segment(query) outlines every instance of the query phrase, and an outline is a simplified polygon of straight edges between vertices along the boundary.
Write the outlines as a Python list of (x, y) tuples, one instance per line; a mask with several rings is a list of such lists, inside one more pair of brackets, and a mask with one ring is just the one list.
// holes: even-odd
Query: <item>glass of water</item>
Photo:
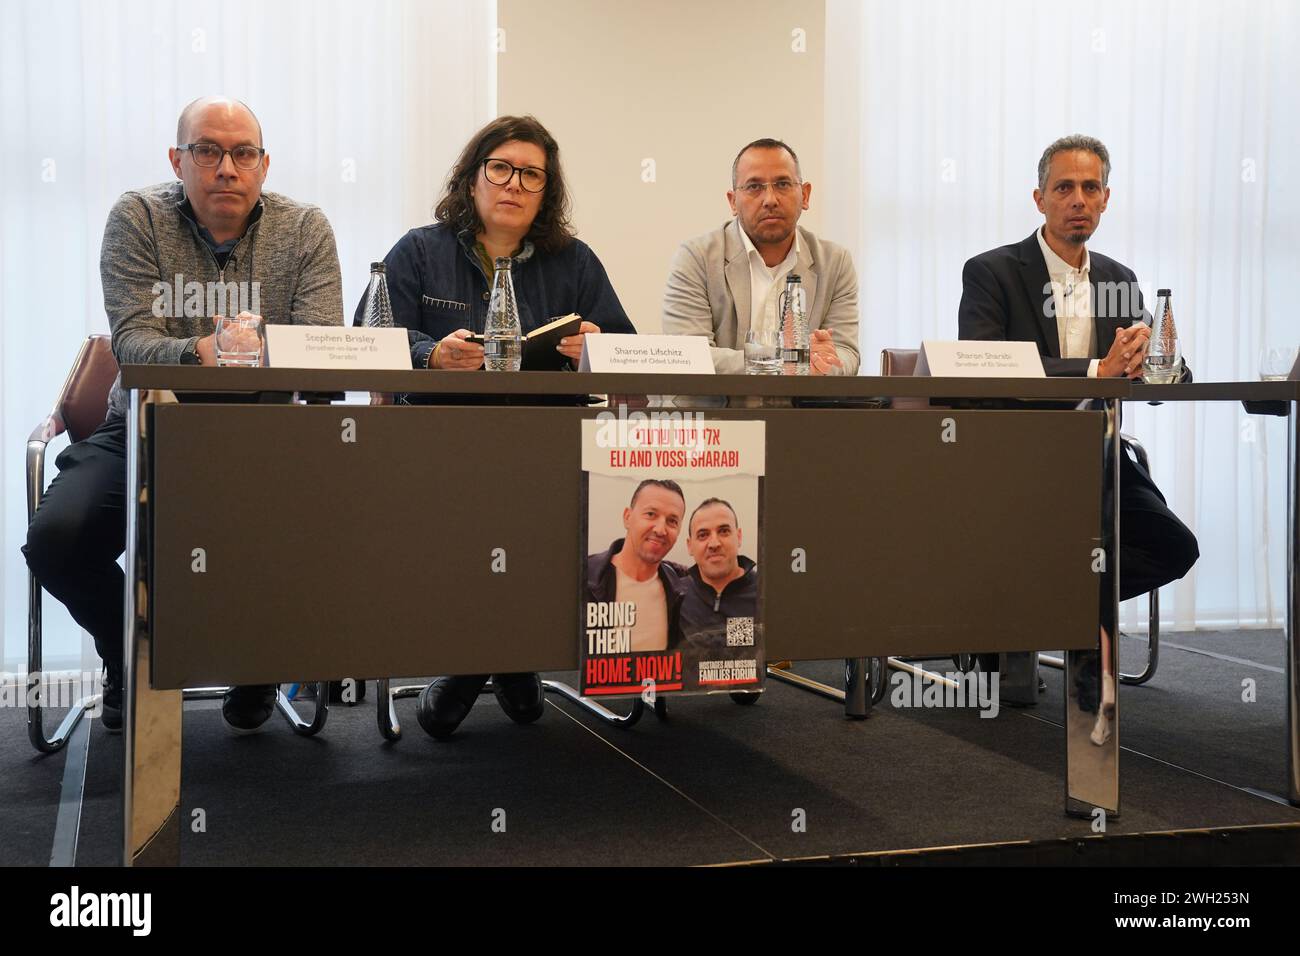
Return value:
[(215, 341), (216, 361), (218, 366), (257, 366), (261, 364), (263, 344), (263, 319), (248, 313), (242, 313), (234, 318), (220, 317), (216, 325)]
[(1267, 346), (1261, 350), (1259, 368), (1261, 381), (1279, 381), (1288, 379), (1296, 362), (1298, 351), (1297, 346)]
[(776, 328), (752, 330), (747, 333), (744, 348), (746, 374), (757, 375), (782, 375), (780, 339)]

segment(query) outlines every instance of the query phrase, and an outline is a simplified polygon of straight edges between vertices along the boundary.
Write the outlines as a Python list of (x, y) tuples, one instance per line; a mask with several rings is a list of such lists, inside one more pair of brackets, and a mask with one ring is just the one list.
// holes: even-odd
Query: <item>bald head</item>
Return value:
[(263, 145), (261, 125), (249, 107), (241, 101), (222, 96), (208, 96), (194, 100), (183, 109), (178, 119), (177, 132), (177, 145), (187, 144), (190, 140), (190, 131), (196, 118), (210, 110), (228, 115), (240, 113), (245, 114), (251, 119), (257, 130), (259, 147)]

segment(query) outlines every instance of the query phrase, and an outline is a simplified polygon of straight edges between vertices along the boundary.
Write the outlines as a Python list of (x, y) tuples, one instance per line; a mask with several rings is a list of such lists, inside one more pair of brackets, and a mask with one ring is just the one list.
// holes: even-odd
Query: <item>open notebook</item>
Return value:
[[(578, 334), (582, 320), (581, 316), (573, 313), (554, 319), (524, 336), (520, 369), (526, 371), (556, 371), (568, 367), (568, 359), (556, 349), (562, 338)], [(484, 338), (476, 333), (467, 340), (481, 345)]]

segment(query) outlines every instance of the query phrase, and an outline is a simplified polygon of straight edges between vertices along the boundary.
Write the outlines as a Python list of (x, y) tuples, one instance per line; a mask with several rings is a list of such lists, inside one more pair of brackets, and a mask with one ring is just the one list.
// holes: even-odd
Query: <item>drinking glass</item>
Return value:
[(1261, 351), (1259, 369), (1261, 380), (1267, 381), (1287, 380), (1296, 362), (1298, 351), (1297, 346), (1290, 346), (1266, 346)]
[(759, 375), (780, 375), (782, 370), (780, 339), (776, 329), (752, 329), (747, 333), (744, 348), (746, 374)]
[(216, 360), (218, 366), (257, 366), (261, 364), (263, 343), (263, 319), (242, 312), (238, 317), (219, 317), (216, 327)]

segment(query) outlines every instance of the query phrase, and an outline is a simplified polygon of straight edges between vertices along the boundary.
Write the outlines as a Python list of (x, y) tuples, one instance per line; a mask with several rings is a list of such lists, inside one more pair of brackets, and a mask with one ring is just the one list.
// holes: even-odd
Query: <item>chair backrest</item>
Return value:
[[(881, 376), (913, 376), (920, 353), (918, 349), (906, 349), (886, 348), (881, 351)], [(922, 398), (892, 398), (889, 405), (895, 409), (923, 409), (929, 407), (929, 400)]]
[(109, 393), (119, 371), (119, 366), (112, 352), (110, 335), (92, 333), (84, 342), (60, 394), (56, 407), (72, 442), (81, 441), (94, 432), (104, 421), (107, 415)]
[(920, 350), (912, 349), (906, 349), (886, 348), (881, 351), (881, 376), (910, 376), (914, 374)]

